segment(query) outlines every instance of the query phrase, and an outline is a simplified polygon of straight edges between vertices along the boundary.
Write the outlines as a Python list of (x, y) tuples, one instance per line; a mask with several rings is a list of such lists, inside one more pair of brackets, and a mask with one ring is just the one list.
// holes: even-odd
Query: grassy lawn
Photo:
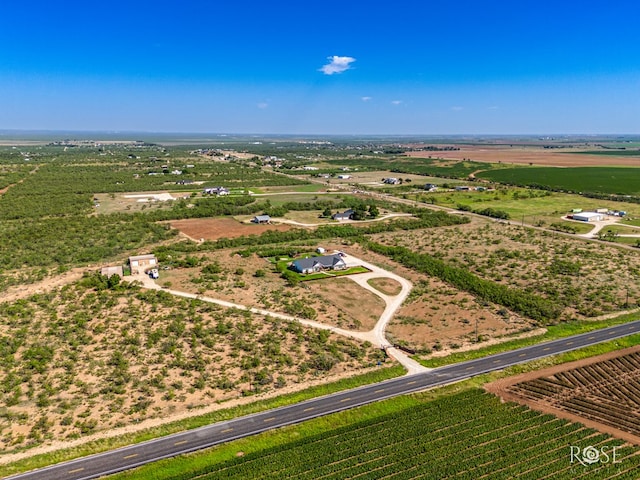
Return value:
[(320, 272), (306, 275), (300, 273), (300, 282), (309, 281), (349, 275), (361, 273), (366, 273), (370, 271), (366, 268), (361, 266), (357, 266), (344, 270), (337, 270), (324, 272)]
[(319, 223), (330, 224), (334, 224), (338, 222), (330, 218), (326, 218), (321, 216), (323, 212), (322, 210), (311, 210), (309, 211), (289, 211), (283, 218), (294, 221), (306, 224), (315, 224)]
[(291, 276), (296, 278), (300, 282), (323, 279), (369, 272), (367, 268), (360, 266), (353, 267), (343, 270), (336, 270), (306, 274), (302, 274), (294, 271), (288, 268), (288, 264), (296, 259), (287, 257), (279, 257), (277, 258), (270, 258), (269, 261), (275, 264), (278, 271), (283, 272), (287, 270)]
[(480, 209), (489, 207), (508, 212), (513, 221), (521, 221), (524, 215), (526, 223), (533, 223), (534, 216), (539, 219), (559, 221), (561, 216), (570, 212), (575, 208), (580, 208), (584, 211), (593, 210), (599, 208), (608, 208), (626, 211), (634, 216), (640, 215), (640, 206), (635, 204), (592, 199), (570, 194), (546, 192), (515, 188), (494, 191), (474, 192), (448, 192), (420, 193), (416, 195), (409, 195), (409, 198), (425, 201), (429, 204), (431, 199), (438, 205), (454, 208), (459, 204), (467, 205), (475, 209)]
[(606, 233), (606, 231), (610, 230), (618, 234), (633, 235), (640, 235), (640, 228), (633, 228), (622, 225), (617, 224), (615, 225), (608, 226), (603, 229)]
[(567, 227), (573, 230), (577, 234), (584, 234), (588, 233), (594, 229), (594, 225), (586, 222), (571, 221), (561, 220), (553, 220), (555, 219), (543, 220), (541, 216), (541, 220), (545, 222), (543, 226), (545, 226), (554, 229), (551, 225), (553, 224)]

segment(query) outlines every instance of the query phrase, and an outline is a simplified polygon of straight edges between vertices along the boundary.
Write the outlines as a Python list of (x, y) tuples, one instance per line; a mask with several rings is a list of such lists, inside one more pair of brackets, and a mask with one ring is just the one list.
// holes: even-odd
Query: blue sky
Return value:
[(468, 2), (401, 0), (381, 4), (361, 1), (284, 2), (244, 1), (231, 2), (177, 1), (44, 2), (27, 0), (3, 5), (0, 33), (0, 129), (97, 130), (224, 133), (394, 134), (481, 134), (640, 133), (640, 4), (636, 1), (510, 1)]

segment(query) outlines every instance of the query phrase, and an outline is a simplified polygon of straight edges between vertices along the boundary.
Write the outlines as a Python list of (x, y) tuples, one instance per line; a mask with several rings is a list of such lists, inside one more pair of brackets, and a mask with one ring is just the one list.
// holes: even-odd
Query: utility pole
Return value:
[(625, 308), (628, 308), (629, 306), (629, 288), (627, 285), (626, 290), (626, 297)]
[(476, 316), (475, 325), (475, 330), (476, 342), (477, 344), (479, 340), (478, 333), (478, 319)]

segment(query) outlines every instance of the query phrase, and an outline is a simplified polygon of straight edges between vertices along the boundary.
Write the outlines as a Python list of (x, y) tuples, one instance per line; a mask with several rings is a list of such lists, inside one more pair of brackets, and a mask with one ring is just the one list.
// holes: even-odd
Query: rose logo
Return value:
[(582, 454), (582, 459), (584, 463), (588, 464), (592, 464), (598, 462), (600, 457), (600, 452), (596, 448), (592, 446), (588, 446), (583, 449)]

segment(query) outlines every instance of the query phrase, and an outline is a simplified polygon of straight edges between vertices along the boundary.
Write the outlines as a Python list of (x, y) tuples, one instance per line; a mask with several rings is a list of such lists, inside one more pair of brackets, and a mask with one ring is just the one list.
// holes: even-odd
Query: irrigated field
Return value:
[(232, 218), (201, 218), (174, 220), (169, 222), (172, 228), (175, 228), (188, 237), (197, 241), (201, 239), (208, 240), (216, 240), (222, 238), (233, 238), (241, 236), (254, 234), (259, 235), (268, 230), (287, 231), (294, 227), (290, 225), (270, 225), (272, 224), (259, 225), (252, 223), (242, 223)]
[(505, 399), (523, 403), (545, 412), (549, 412), (568, 419), (578, 421), (636, 444), (640, 444), (640, 387), (638, 383), (640, 376), (640, 346), (581, 361), (498, 381), (486, 387)]
[[(566, 168), (544, 167), (521, 167), (519, 168), (496, 169), (486, 172), (478, 173), (477, 177), (497, 182), (522, 186), (526, 185), (543, 186), (555, 190), (600, 193), (623, 195), (640, 195), (640, 169), (631, 167), (627, 168), (619, 167), (582, 167)], [(635, 158), (636, 165), (640, 165), (640, 159)]]
[[(626, 479), (637, 478), (640, 459), (636, 448), (575, 423), (538, 413), (513, 403), (503, 404), (495, 397), (474, 389), (325, 432), (245, 455), (239, 452), (236, 458), (221, 462), (215, 458), (215, 451), (188, 460), (178, 459), (153, 471), (153, 478), (162, 479), (264, 479), (268, 478), (325, 479), (365, 478), (370, 479), (451, 479), (455, 478), (478, 479), (510, 479), (515, 478), (546, 479)], [(616, 463), (603, 461), (585, 467), (575, 461), (571, 462), (569, 445), (610, 449), (616, 446)], [(122, 474), (117, 478), (149, 478), (152, 467), (147, 470)], [(193, 468), (199, 462), (208, 455), (210, 459), (204, 467)], [(178, 474), (169, 473), (177, 470), (178, 464), (184, 469)]]

